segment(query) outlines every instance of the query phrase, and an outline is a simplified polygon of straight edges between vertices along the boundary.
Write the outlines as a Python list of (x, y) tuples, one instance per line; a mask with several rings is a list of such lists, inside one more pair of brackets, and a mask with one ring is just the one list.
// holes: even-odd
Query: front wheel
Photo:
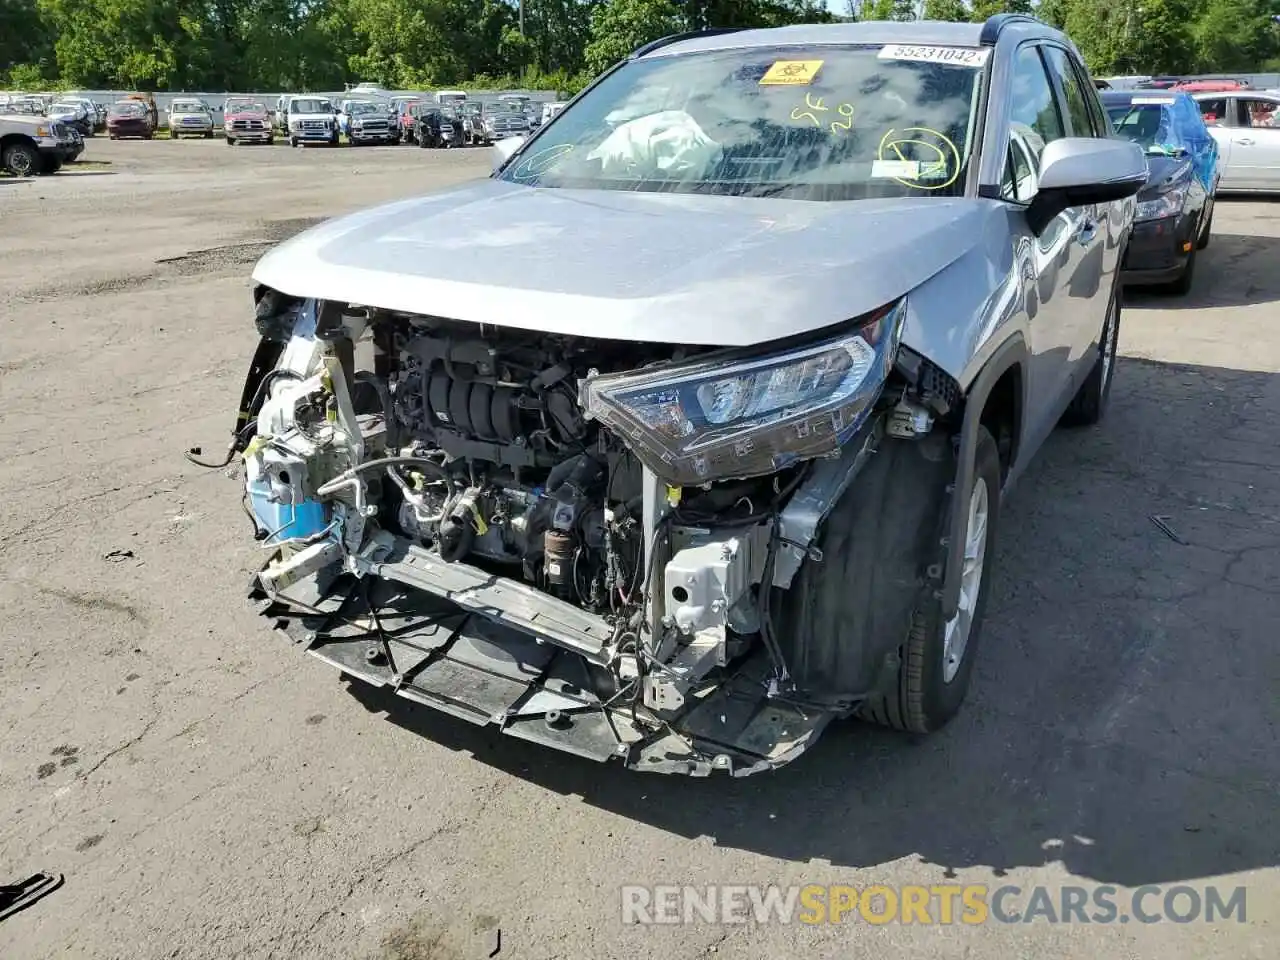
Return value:
[(296, 148), (300, 146), (299, 141), (293, 137), (289, 137), (289, 143), (290, 147)]
[(911, 733), (926, 734), (941, 728), (959, 711), (969, 688), (987, 599), (1000, 508), (1001, 468), (996, 442), (986, 427), (978, 426), (973, 488), (967, 502), (951, 507), (966, 510), (959, 605), (955, 616), (944, 620), (941, 597), (932, 590), (925, 591), (913, 612), (907, 636), (899, 650), (897, 674), (889, 688), (866, 699), (857, 710), (860, 718)]
[(1198, 238), (1196, 245), (1196, 250), (1204, 250), (1210, 243), (1213, 219), (1213, 210), (1211, 206), (1204, 226)]
[(29, 176), (37, 170), (39, 163), (39, 155), (37, 149), (31, 144), (19, 142), (11, 145), (5, 149), (0, 157), (0, 166), (14, 175), (21, 177)]

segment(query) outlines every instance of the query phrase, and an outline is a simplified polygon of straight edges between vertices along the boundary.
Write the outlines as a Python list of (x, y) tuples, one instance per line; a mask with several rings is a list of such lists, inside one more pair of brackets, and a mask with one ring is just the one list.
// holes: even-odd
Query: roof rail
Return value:
[(986, 46), (995, 46), (1000, 32), (1006, 25), (1020, 22), (1043, 23), (1039, 19), (1030, 14), (1018, 13), (1001, 13), (990, 16), (984, 23), (980, 35), (979, 44)]
[(738, 32), (747, 28), (739, 27), (725, 27), (721, 28), (712, 28), (669, 35), (638, 47), (629, 55), (628, 59), (636, 59), (668, 45), (686, 40)]

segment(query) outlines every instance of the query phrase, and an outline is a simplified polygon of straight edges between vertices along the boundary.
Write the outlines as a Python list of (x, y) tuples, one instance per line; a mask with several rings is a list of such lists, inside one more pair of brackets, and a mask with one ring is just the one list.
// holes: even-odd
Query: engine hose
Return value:
[(456, 486), (457, 482), (443, 466), (424, 457), (416, 456), (392, 456), (365, 461), (356, 465), (322, 485), (317, 491), (317, 496), (327, 496), (359, 474), (376, 468), (398, 465), (412, 465), (426, 468), (451, 486)]

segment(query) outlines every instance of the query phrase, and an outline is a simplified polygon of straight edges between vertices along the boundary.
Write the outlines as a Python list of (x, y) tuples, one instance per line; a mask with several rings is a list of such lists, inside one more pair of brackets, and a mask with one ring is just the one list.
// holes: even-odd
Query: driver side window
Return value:
[(1035, 193), (1040, 158), (1046, 145), (1065, 136), (1065, 126), (1039, 48), (1034, 45), (1025, 45), (1017, 51), (1013, 68), (1010, 115), (1010, 142), (1002, 193), (1002, 198), (1022, 203), (1030, 202)]

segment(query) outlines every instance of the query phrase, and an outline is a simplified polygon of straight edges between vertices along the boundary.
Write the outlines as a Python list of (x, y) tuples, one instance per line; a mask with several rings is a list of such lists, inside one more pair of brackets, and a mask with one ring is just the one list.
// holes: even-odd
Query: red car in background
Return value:
[(224, 107), (224, 135), (228, 145), (234, 145), (239, 142), (259, 142), (271, 145), (274, 141), (274, 133), (270, 117), (265, 103), (254, 100), (228, 100)]
[(403, 100), (398, 102), (398, 109), (396, 125), (399, 134), (398, 143), (414, 143), (416, 138), (415, 134), (417, 119), (415, 115), (414, 108), (424, 104), (423, 100)]
[(1248, 82), (1243, 80), (1227, 79), (1212, 79), (1208, 80), (1187, 81), (1176, 84), (1171, 89), (1178, 92), (1194, 93), (1227, 92), (1250, 88)]
[(136, 137), (149, 140), (153, 138), (155, 123), (146, 103), (137, 100), (129, 99), (114, 103), (108, 110), (107, 131), (109, 138), (113, 140), (126, 137)]

